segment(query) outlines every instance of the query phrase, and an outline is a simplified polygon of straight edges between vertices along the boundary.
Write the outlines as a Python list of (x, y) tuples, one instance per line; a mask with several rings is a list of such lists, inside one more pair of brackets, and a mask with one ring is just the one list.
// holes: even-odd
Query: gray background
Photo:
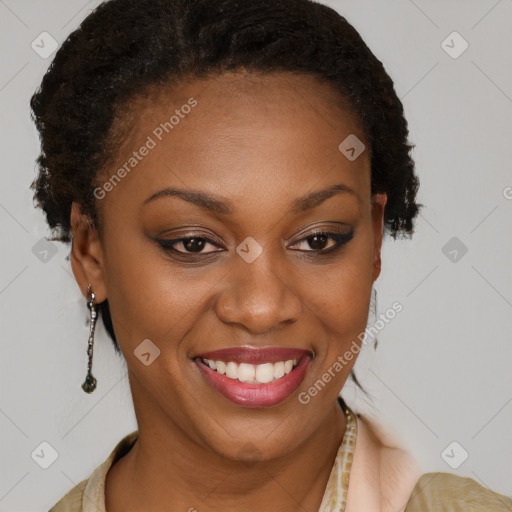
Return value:
[[(512, 133), (512, 73), (510, 68), (512, 41), (512, 4), (511, 0), (433, 1), (420, 0), (354, 1), (328, 2), (353, 24), (393, 78), (406, 111), (421, 185), (419, 201), (425, 204), (412, 241), (384, 241), (383, 272), (378, 281), (378, 315), (398, 300), (404, 308), (380, 333), (377, 352), (366, 346), (356, 366), (359, 378), (374, 400), (369, 400), (349, 382), (342, 393), (354, 409), (377, 417), (418, 460), (423, 471), (447, 471), (470, 477), (503, 494), (512, 495), (512, 340), (512, 250), (510, 238), (512, 209), (511, 137)], [(37, 134), (30, 120), (28, 102), (53, 57), (43, 58), (30, 47), (45, 30), (60, 44), (97, 3), (77, 0), (28, 1), (0, 0), (0, 31), (2, 54), (0, 77), (2, 184), (0, 194), (1, 263), (0, 284), (1, 331), (0, 420), (2, 451), (0, 469), (0, 511), (45, 511), (104, 461), (119, 439), (136, 428), (124, 362), (117, 359), (100, 321), (94, 351), (94, 373), (100, 384), (93, 395), (86, 395), (80, 387), (86, 374), (87, 309), (71, 271), (66, 244), (43, 241), (48, 234), (42, 213), (33, 207), (29, 185), (35, 176), (35, 162), (39, 149)], [(42, 469), (30, 455), (46, 440), (59, 455), (47, 469)], [(455, 30), (470, 46), (455, 58), (464, 45), (459, 36), (446, 38)]]

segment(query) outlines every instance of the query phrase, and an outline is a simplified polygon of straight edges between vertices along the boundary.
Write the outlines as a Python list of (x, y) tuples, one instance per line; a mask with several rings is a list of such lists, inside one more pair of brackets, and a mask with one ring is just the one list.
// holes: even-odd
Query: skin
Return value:
[[(224, 511), (245, 510), (317, 511), (347, 423), (336, 399), (355, 362), (356, 356), (305, 406), (297, 395), (311, 387), (336, 361), (366, 327), (372, 284), (380, 274), (385, 194), (370, 194), (370, 161), (368, 147), (355, 161), (349, 161), (337, 148), (350, 133), (365, 141), (356, 119), (341, 108), (338, 93), (312, 76), (286, 73), (266, 74), (238, 72), (192, 81), (170, 90), (159, 90), (133, 101), (118, 128), (131, 128), (102, 179), (108, 179), (146, 140), (156, 127), (192, 97), (199, 102), (155, 148), (98, 203), (104, 228), (98, 233), (74, 202), (71, 215), (73, 238), (71, 257), (73, 271), (84, 297), (90, 282), (98, 303), (108, 298), (118, 342), (126, 360), (140, 438), (129, 453), (112, 466), (106, 478), (106, 507), (109, 512), (162, 511), (162, 504), (172, 504), (172, 510)], [(248, 408), (231, 403), (210, 386), (191, 358), (200, 352), (242, 345), (254, 347), (277, 346), (309, 349), (314, 355), (304, 381), (288, 399), (269, 408)], [(167, 187), (199, 190), (231, 202), (235, 213), (211, 213), (178, 197), (163, 197), (142, 206), (147, 197)], [(180, 242), (173, 247), (186, 255), (178, 259), (152, 240), (185, 236), (212, 236), (219, 246), (206, 243), (201, 252), (211, 254), (187, 261), (187, 248)], [(327, 256), (311, 257), (313, 249), (327, 250), (336, 244), (330, 237), (317, 247), (305, 238), (315, 227), (327, 231), (355, 231), (352, 240)], [(339, 184), (349, 186), (354, 193), (340, 192), (303, 213), (292, 213), (289, 206), (296, 198)], [(250, 235), (264, 250), (250, 265), (236, 253), (236, 247)], [(160, 356), (146, 367), (133, 352), (147, 338), (160, 348)]]

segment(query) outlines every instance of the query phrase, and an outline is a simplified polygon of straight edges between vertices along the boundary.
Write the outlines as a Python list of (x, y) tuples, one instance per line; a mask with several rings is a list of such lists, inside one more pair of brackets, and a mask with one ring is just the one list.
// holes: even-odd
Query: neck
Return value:
[(166, 421), (154, 421), (154, 417), (144, 414), (140, 417), (153, 417), (151, 425), (139, 422), (139, 437), (132, 449), (113, 466), (107, 474), (106, 491), (106, 508), (108, 512), (159, 511), (164, 503), (168, 509), (195, 512), (235, 510), (257, 511), (270, 509), (290, 512), (319, 509), (334, 461), (345, 431), (346, 419), (338, 403), (335, 403), (323, 422), (302, 444), (284, 456), (275, 459), (250, 463), (228, 459), (207, 451), (190, 438), (166, 417)]

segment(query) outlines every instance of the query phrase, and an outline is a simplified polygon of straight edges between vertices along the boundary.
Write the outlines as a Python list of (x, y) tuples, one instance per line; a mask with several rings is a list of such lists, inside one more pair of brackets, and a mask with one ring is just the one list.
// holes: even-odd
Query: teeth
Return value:
[(238, 373), (236, 377), (233, 378), (237, 378), (242, 382), (254, 382), (255, 374), (255, 369), (253, 365), (244, 363), (241, 363), (238, 368)]
[(285, 375), (285, 363), (283, 362), (278, 362), (274, 364), (273, 373), (273, 377), (277, 379)]
[(216, 362), (215, 363), (216, 367), (216, 371), (222, 374), (225, 374), (226, 372), (226, 364), (222, 361), (218, 361)]
[(236, 363), (232, 362), (228, 362), (227, 364), (226, 371), (226, 376), (233, 379), (237, 379), (238, 377), (238, 368)]
[(208, 359), (202, 359), (204, 363), (208, 365), (211, 369), (232, 379), (237, 379), (241, 382), (248, 383), (258, 383), (265, 384), (281, 378), (285, 375), (291, 372), (293, 368), (297, 365), (297, 359), (290, 360), (273, 363), (266, 363), (258, 365), (254, 365), (245, 363), (238, 364), (234, 362), (215, 361)]
[(256, 379), (258, 382), (265, 383), (271, 382), (273, 379), (273, 375), (274, 365), (271, 363), (267, 363), (256, 366)]

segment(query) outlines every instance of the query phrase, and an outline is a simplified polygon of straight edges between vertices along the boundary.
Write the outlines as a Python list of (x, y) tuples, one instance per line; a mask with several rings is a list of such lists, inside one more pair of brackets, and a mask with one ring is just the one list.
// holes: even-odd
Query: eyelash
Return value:
[[(320, 257), (335, 252), (340, 249), (352, 239), (354, 235), (353, 231), (346, 233), (323, 231), (313, 231), (306, 236), (296, 241), (293, 245), (299, 244), (317, 236), (326, 236), (335, 242), (334, 246), (327, 249), (319, 250), (313, 250), (299, 251), (315, 257)], [(187, 241), (193, 239), (205, 241), (218, 247), (216, 241), (206, 236), (202, 236), (188, 235), (190, 236), (173, 239), (157, 239), (156, 241), (165, 251), (169, 252), (192, 259), (203, 256), (214, 254), (221, 251), (214, 251), (206, 253), (195, 253), (178, 251), (173, 247), (178, 243)], [(296, 251), (296, 249), (291, 249)]]

